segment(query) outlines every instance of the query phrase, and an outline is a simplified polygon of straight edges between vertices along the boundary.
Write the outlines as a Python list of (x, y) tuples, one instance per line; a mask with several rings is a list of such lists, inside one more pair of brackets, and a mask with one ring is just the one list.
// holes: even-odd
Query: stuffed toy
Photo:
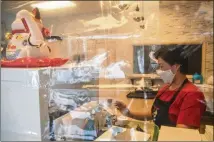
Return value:
[[(22, 61), (28, 61), (27, 63), (28, 65), (32, 62), (28, 60), (34, 60), (34, 64), (35, 62), (40, 62), (40, 66), (42, 64), (46, 66), (49, 64), (44, 64), (44, 62), (42, 59), (48, 60), (49, 62), (53, 59), (49, 59), (49, 58), (51, 54), (51, 48), (52, 46), (56, 46), (57, 44), (50, 43), (48, 39), (51, 39), (50, 33), (48, 29), (44, 27), (41, 19), (39, 10), (40, 9), (36, 8), (31, 12), (30, 12), (26, 10), (22, 10), (17, 13), (15, 21), (12, 24), (12, 32), (10, 35), (8, 32), (6, 36), (9, 40), (6, 52), (6, 57), (7, 61), (3, 61), (0, 63), (4, 66), (8, 66), (8, 62), (9, 63), (16, 61), (21, 61), (20, 59), (24, 59)], [(61, 41), (63, 39), (59, 38), (58, 37), (56, 43)], [(22, 63), (23, 67), (25, 63)], [(53, 60), (56, 62), (56, 59)], [(20, 63), (19, 66), (21, 65)], [(34, 66), (36, 65), (35, 63)]]
[[(37, 14), (36, 12), (32, 13), (26, 10), (22, 10), (17, 13), (15, 21), (12, 24), (12, 36), (8, 44), (7, 53), (7, 58), (9, 59), (13, 59), (25, 57), (48, 57), (48, 55), (51, 51), (50, 48), (44, 38), (42, 31), (43, 26), (41, 20), (38, 20)], [(37, 11), (38, 13), (38, 8)]]

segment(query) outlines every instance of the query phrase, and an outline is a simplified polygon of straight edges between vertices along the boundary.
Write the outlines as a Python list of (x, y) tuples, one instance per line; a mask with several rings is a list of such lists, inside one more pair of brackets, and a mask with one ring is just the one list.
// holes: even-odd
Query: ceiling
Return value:
[[(113, 6), (117, 5), (122, 2), (126, 2), (124, 1), (102, 1), (103, 5), (101, 11), (101, 2), (99, 1), (73, 1), (76, 5), (75, 7), (71, 7), (54, 10), (51, 10), (45, 11), (41, 9), (40, 10), (41, 15), (46, 18), (49, 17), (54, 17), (58, 16), (62, 17), (67, 16), (86, 15), (90, 13), (95, 13), (100, 14), (111, 11)], [(31, 4), (40, 2), (42, 1), (2, 1), (1, 4), (1, 12), (3, 12), (10, 13), (15, 15), (16, 13), (22, 9), (25, 9), (31, 11), (32, 9)], [(160, 1), (160, 7), (168, 6), (168, 8), (173, 7), (172, 5), (179, 5), (182, 7), (189, 5), (189, 6), (194, 4), (194, 7), (200, 8), (200, 2), (182, 1)], [(208, 6), (214, 4), (212, 3), (207, 3)], [(133, 2), (137, 2), (139, 1), (135, 1)]]
[[(45, 11), (40, 9), (40, 12), (43, 18), (44, 17), (64, 16), (71, 15), (79, 15), (93, 13), (98, 12), (96, 13), (101, 13), (111, 9), (110, 8), (111, 6), (119, 3), (119, 1), (113, 1), (111, 2), (107, 1), (103, 1), (104, 4), (102, 8), (104, 9), (102, 11), (101, 9), (100, 1), (73, 1), (76, 5), (75, 7), (71, 7), (60, 9), (55, 10), (51, 10)], [(32, 7), (30, 5), (33, 3), (37, 3), (42, 1), (2, 1), (1, 5), (2, 9), (2, 12), (6, 12), (8, 13), (15, 14), (22, 9), (31, 10), (32, 10)]]
[[(60, 33), (71, 33), (66, 29), (72, 29), (72, 32), (79, 28), (85, 32), (92, 28), (92, 30), (101, 28), (106, 29), (106, 27), (113, 27), (116, 25), (117, 30), (117, 26), (122, 27), (120, 24), (124, 22), (120, 18), (125, 15), (128, 20), (128, 24), (123, 24), (127, 26), (126, 27), (132, 26), (131, 30), (139, 28), (139, 24), (135, 22), (134, 25), (132, 17), (129, 20), (129, 13), (127, 14), (122, 13), (121, 10), (115, 12), (114, 6), (119, 4), (121, 1), (103, 1), (102, 10), (101, 9), (101, 1), (72, 1), (77, 5), (74, 7), (64, 8), (55, 10), (51, 10), (45, 11), (40, 9), (41, 17), (45, 19), (43, 24), (49, 25), (53, 23), (57, 28)], [(213, 2), (211, 1), (204, 2), (200, 1), (132, 1), (130, 5), (138, 4), (139, 2), (143, 2), (143, 8), (147, 9), (147, 12), (144, 11), (143, 14), (146, 20), (144, 21), (150, 21), (154, 20), (150, 18), (155, 9), (160, 9), (160, 12), (167, 14), (167, 17), (171, 15), (172, 11), (178, 15), (180, 14), (182, 16), (184, 12), (189, 11), (186, 9), (191, 9), (191, 13), (188, 13), (188, 15), (194, 14), (199, 15), (197, 19), (198, 21), (203, 20), (208, 20), (205, 22), (213, 22)], [(13, 22), (14, 18), (13, 16), (7, 16), (8, 13), (15, 15), (19, 10), (24, 9), (31, 11), (32, 9), (31, 4), (40, 2), (42, 1), (1, 1), (1, 13), (3, 13), (6, 22), (9, 24)], [(104, 14), (109, 13), (116, 19), (108, 16), (107, 15), (105, 20), (102, 19)], [(155, 22), (147, 22), (147, 26), (151, 25), (155, 25)], [(135, 8), (131, 10), (135, 12)], [(61, 29), (65, 29), (65, 31), (61, 31)], [(153, 2), (157, 3), (156, 6)], [(181, 17), (180, 19), (186, 19)], [(123, 31), (127, 28), (123, 28)], [(129, 30), (129, 28), (126, 29)]]

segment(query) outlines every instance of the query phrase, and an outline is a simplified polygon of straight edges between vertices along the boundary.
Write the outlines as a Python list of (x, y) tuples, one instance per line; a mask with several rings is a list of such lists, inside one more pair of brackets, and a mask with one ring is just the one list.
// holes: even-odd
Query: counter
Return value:
[[(73, 70), (65, 68), (34, 68), (30, 69), (14, 68), (2, 68), (1, 71), (1, 137), (2, 141), (39, 141), (44, 140), (43, 133), (47, 131), (47, 127), (49, 119), (49, 103), (50, 91), (54, 91), (59, 92), (59, 90), (67, 89), (73, 92), (84, 89), (83, 85), (93, 85), (102, 84), (102, 82), (96, 80), (99, 78), (97, 72), (92, 72), (88, 69), (82, 70), (81, 68), (82, 73), (77, 76), (76, 77), (74, 72), (80, 73), (78, 70)], [(146, 99), (130, 99), (126, 97), (127, 93), (132, 90), (132, 86), (126, 85), (119, 85), (119, 86), (112, 84), (111, 87), (94, 89), (94, 92), (92, 93), (97, 100), (106, 99), (120, 100), (126, 103), (130, 110), (134, 112), (146, 112), (150, 111), (154, 100), (152, 99), (144, 100)], [(91, 95), (91, 91), (87, 93)], [(86, 92), (91, 90), (89, 88)]]

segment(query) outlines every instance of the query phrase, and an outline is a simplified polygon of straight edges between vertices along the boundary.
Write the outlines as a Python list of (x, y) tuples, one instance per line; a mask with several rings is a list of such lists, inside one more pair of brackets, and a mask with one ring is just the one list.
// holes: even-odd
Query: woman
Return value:
[(187, 128), (199, 128), (201, 118), (206, 108), (203, 93), (199, 91), (199, 90), (195, 85), (188, 81), (185, 74), (187, 73), (187, 61), (184, 57), (184, 53), (182, 48), (175, 48), (173, 49), (169, 47), (163, 47), (156, 51), (154, 55), (159, 65), (159, 69), (156, 72), (166, 84), (161, 88), (157, 94), (151, 110), (146, 113), (134, 113), (127, 109), (126, 105), (122, 102), (116, 102), (115, 104), (118, 109), (125, 115), (137, 119), (142, 119), (146, 117), (153, 117), (154, 123), (160, 127), (161, 125), (178, 127)]

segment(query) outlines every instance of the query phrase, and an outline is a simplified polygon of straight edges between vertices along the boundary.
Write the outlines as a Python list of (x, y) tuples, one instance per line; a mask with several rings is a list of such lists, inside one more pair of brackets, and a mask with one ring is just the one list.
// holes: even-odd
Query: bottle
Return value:
[(205, 134), (206, 130), (206, 125), (202, 124), (201, 123), (199, 130), (200, 135), (201, 134)]
[(193, 83), (198, 84), (203, 84), (203, 79), (202, 75), (201, 75), (197, 73), (196, 72), (193, 76), (192, 81)]

